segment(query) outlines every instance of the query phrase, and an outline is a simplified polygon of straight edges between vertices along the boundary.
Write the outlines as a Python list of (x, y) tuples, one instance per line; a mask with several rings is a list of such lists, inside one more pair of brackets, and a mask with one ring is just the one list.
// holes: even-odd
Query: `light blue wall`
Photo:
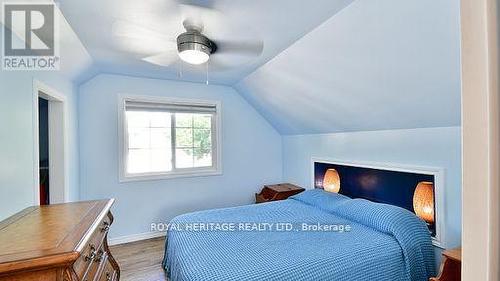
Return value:
[(22, 209), (32, 204), (34, 199), (33, 186), (33, 133), (32, 112), (33, 102), (31, 81), (29, 75), (22, 75), (12, 72), (1, 71), (0, 74), (0, 83), (1, 87), (0, 96), (0, 177), (0, 219), (3, 219)]
[(39, 203), (34, 201), (34, 164), (34, 131), (33, 116), (34, 112), (33, 93), (33, 79), (39, 80), (65, 96), (67, 100), (67, 120), (66, 127), (67, 139), (69, 191), (69, 197), (72, 202), (79, 199), (79, 175), (77, 115), (77, 92), (70, 80), (62, 76), (57, 72), (44, 72), (46, 73), (0, 71), (0, 185), (0, 220), (5, 218), (24, 208)]
[[(66, 158), (68, 164), (66, 173), (70, 200), (75, 201), (79, 199), (79, 164), (77, 106), (78, 95), (75, 80), (90, 67), (92, 60), (79, 40), (63, 17), (60, 17), (60, 35), (56, 43), (60, 48), (60, 69), (52, 71), (6, 71), (0, 68), (0, 220), (5, 218), (29, 206), (37, 204), (34, 199), (34, 190), (38, 183), (34, 182), (34, 129), (33, 118), (35, 113), (33, 87), (33, 80), (38, 80), (66, 97), (67, 107), (65, 129), (67, 140)], [(3, 38), (4, 25), (0, 23), (0, 37)], [(14, 37), (14, 40), (22, 41), (18, 38)]]
[(311, 187), (311, 157), (331, 158), (336, 160), (384, 163), (394, 165), (400, 164), (412, 166), (422, 166), (439, 167), (445, 169), (445, 195), (446, 237), (447, 247), (452, 247), (460, 245), (461, 235), (461, 127), (442, 127), (440, 128), (408, 129), (404, 130), (370, 131), (345, 133), (289, 136), (283, 136), (283, 158), (284, 180), (298, 184), (305, 187)]
[[(282, 156), (281, 137), (268, 122), (231, 88), (222, 86), (139, 78), (111, 75), (100, 75), (80, 86), (79, 105), (81, 200), (116, 197), (116, 202), (114, 207), (115, 223), (110, 236), (115, 237), (150, 232), (150, 223), (167, 221), (175, 216), (190, 211), (253, 203), (255, 193), (266, 183), (274, 183), (282, 181)], [(217, 176), (170, 179), (166, 180), (120, 183), (118, 179), (118, 102), (120, 94), (176, 97), (222, 101), (222, 143), (223, 175)]]

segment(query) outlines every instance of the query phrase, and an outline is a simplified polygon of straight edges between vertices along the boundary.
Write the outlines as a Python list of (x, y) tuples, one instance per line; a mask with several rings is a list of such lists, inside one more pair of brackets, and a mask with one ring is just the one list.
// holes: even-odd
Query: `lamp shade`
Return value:
[(432, 182), (419, 182), (415, 190), (413, 198), (413, 207), (416, 215), (428, 223), (434, 223), (434, 186)]
[(337, 193), (340, 191), (340, 177), (338, 173), (335, 169), (328, 169), (325, 174), (324, 176), (323, 183), (323, 187), (325, 191)]

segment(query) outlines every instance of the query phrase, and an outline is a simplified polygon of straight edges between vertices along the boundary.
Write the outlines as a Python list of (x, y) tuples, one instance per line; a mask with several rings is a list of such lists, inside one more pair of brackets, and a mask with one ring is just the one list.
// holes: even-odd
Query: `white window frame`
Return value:
[[(167, 97), (149, 96), (139, 96), (123, 95), (119, 97), (118, 120), (119, 167), (119, 182), (142, 181), (159, 180), (184, 177), (194, 177), (222, 175), (222, 133), (222, 121), (221, 114), (222, 106), (220, 101), (191, 99), (183, 99)], [(128, 130), (126, 122), (126, 102), (144, 102), (183, 105), (214, 106), (216, 111), (212, 120), (212, 128), (215, 132), (212, 135), (212, 154), (213, 166), (209, 167), (175, 169), (167, 172), (157, 172), (134, 174), (130, 174), (126, 172), (128, 155)]]

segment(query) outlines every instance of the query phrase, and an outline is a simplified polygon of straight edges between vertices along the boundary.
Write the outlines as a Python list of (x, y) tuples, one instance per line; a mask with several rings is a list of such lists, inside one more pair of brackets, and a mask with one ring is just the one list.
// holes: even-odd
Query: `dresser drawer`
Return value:
[(91, 236), (86, 246), (83, 250), (78, 260), (74, 263), (73, 267), (75, 272), (80, 280), (84, 280), (91, 281), (94, 279), (89, 279), (87, 280), (86, 273), (90, 272), (99, 263), (99, 259), (102, 255), (105, 250), (102, 245), (110, 226), (111, 220), (109, 216), (105, 216), (103, 220), (99, 224), (99, 225)]
[(83, 279), (85, 281), (99, 281), (100, 279), (100, 274), (105, 266), (107, 262), (108, 257), (106, 252), (102, 249), (100, 249), (97, 256), (89, 267), (89, 268)]
[(105, 267), (101, 274), (100, 279), (97, 280), (99, 281), (113, 281), (117, 280), (117, 273), (115, 269), (113, 267), (109, 260), (107, 260), (106, 263)]

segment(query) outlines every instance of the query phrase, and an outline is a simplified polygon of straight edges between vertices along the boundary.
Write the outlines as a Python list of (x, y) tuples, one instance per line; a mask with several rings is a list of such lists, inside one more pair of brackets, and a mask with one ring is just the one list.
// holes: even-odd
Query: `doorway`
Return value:
[(66, 132), (65, 128), (66, 108), (66, 101), (65, 97), (53, 89), (38, 81), (34, 81), (33, 90), (36, 114), (34, 114), (35, 140), (34, 151), (35, 149), (34, 174), (34, 205), (44, 205), (68, 202), (68, 193), (66, 181)]
[(48, 118), (49, 116), (48, 111), (49, 101), (39, 96), (38, 101), (38, 113), (39, 121), (38, 125), (39, 131), (38, 135), (39, 137), (39, 192), (39, 205), (49, 205), (50, 203), (49, 171), (49, 122)]

